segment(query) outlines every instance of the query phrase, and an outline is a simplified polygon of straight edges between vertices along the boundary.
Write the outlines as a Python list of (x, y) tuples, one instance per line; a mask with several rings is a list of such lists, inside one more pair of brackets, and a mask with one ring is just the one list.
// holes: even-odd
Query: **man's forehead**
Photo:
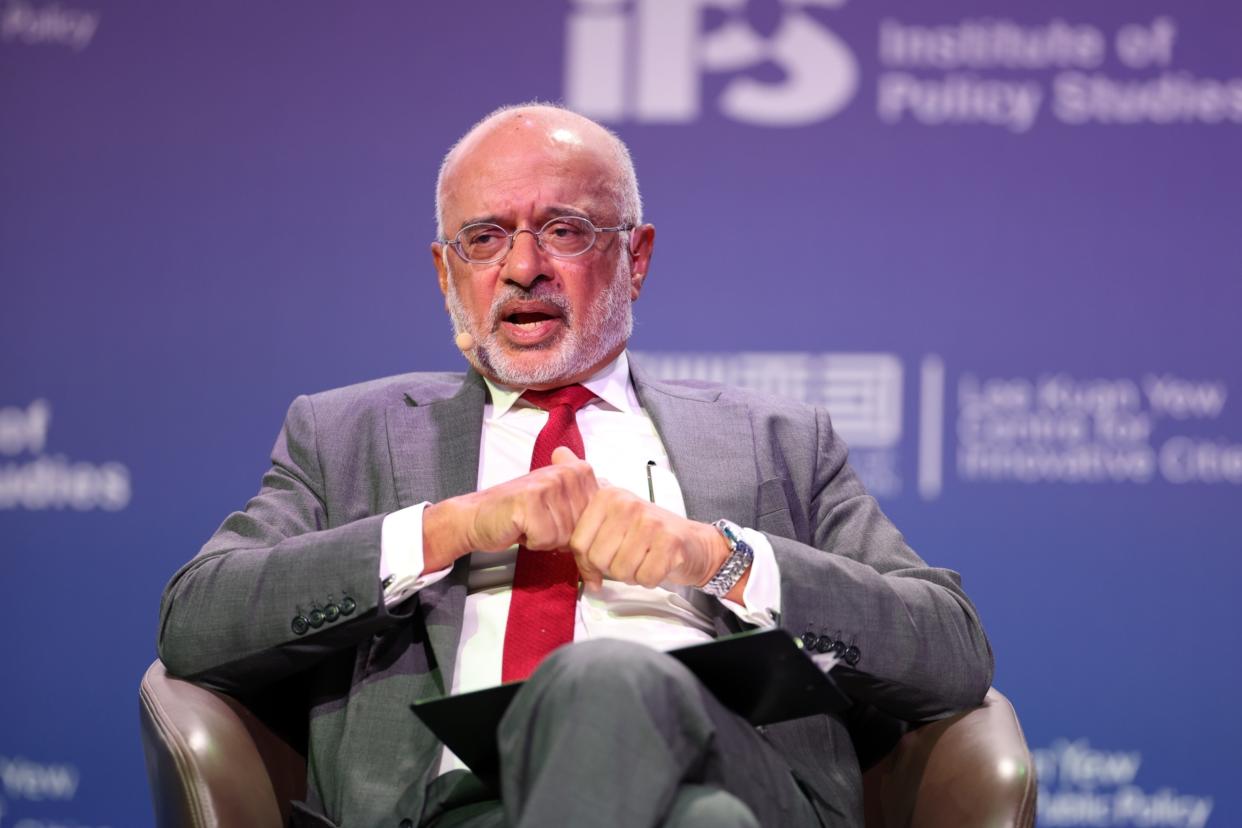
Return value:
[(557, 182), (544, 181), (529, 187), (509, 187), (480, 179), (475, 186), (448, 190), (445, 201), (446, 227), (450, 233), (472, 223), (492, 223), (507, 227), (520, 225), (523, 221), (538, 225), (559, 216), (578, 216), (597, 223), (613, 220), (615, 197), (596, 179), (587, 186), (556, 186)]
[(608, 145), (568, 126), (555, 123), (535, 125), (523, 120), (512, 124), (502, 124), (462, 145), (451, 162), (446, 177), (449, 182), (460, 179), (480, 178), (500, 183), (506, 176), (535, 168), (545, 177), (551, 176), (561, 167), (569, 174), (588, 166), (600, 174), (617, 175), (615, 157)]
[(562, 207), (560, 214), (589, 214), (609, 207), (615, 199), (621, 173), (611, 153), (576, 132), (552, 123), (537, 131), (523, 127), (511, 131), (504, 125), (460, 150), (444, 180), (443, 200), (446, 216), (454, 224), (465, 223), (476, 215), (512, 213), (549, 214)]

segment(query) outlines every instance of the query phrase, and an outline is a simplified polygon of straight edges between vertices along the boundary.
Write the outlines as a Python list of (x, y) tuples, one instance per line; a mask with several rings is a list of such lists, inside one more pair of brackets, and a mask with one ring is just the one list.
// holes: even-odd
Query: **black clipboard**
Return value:
[[(837, 713), (853, 704), (828, 674), (823, 673), (802, 649), (800, 641), (781, 629), (746, 632), (667, 652), (683, 663), (723, 704), (755, 725), (767, 725), (811, 715)], [(485, 783), (495, 787), (499, 769), (499, 758), (495, 735), (499, 721), (524, 682), (514, 682), (480, 690), (413, 703), (412, 712)]]

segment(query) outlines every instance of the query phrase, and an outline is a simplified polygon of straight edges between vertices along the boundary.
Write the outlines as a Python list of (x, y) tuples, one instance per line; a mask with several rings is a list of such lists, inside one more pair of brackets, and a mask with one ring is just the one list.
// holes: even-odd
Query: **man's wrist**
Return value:
[(732, 547), (712, 523), (703, 523), (704, 534), (708, 550), (707, 563), (694, 585), (697, 589), (703, 589), (706, 585), (732, 555)]
[(463, 534), (460, 530), (460, 508), (453, 498), (426, 506), (423, 512), (423, 541), (424, 573), (434, 572), (449, 567), (468, 550), (468, 544), (464, 543)]

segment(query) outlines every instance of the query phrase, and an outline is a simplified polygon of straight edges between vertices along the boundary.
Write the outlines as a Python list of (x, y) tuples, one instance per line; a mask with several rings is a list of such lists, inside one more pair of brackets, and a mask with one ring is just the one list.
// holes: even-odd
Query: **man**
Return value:
[[(261, 491), (171, 581), (163, 601), (160, 652), (170, 671), (231, 692), (248, 693), (292, 676), (310, 693), (308, 801), (297, 813), (307, 825), (860, 825), (861, 771), (843, 722), (831, 716), (810, 717), (757, 731), (717, 703), (676, 661), (658, 651), (753, 627), (776, 626), (830, 640), (845, 660), (838, 673), (860, 704), (909, 721), (932, 718), (979, 702), (991, 681), (991, 650), (955, 574), (919, 560), (857, 481), (824, 412), (729, 389), (652, 381), (626, 355), (631, 305), (643, 289), (654, 244), (654, 227), (642, 222), (637, 184), (625, 145), (599, 125), (563, 109), (531, 104), (497, 111), (476, 125), (445, 157), (436, 191), (440, 234), (431, 251), (458, 341), (472, 368), (466, 375), (411, 374), (297, 399), (291, 407)], [(503, 761), (500, 802), (490, 798), (407, 709), (412, 701), (530, 676), (497, 734)]]

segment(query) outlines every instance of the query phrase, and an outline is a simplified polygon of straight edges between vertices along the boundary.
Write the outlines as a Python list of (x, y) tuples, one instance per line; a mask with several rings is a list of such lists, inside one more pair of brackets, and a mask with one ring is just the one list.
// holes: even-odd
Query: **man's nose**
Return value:
[(547, 278), (545, 254), (534, 231), (523, 229), (515, 232), (511, 237), (509, 250), (502, 263), (501, 278), (528, 288), (542, 277)]

